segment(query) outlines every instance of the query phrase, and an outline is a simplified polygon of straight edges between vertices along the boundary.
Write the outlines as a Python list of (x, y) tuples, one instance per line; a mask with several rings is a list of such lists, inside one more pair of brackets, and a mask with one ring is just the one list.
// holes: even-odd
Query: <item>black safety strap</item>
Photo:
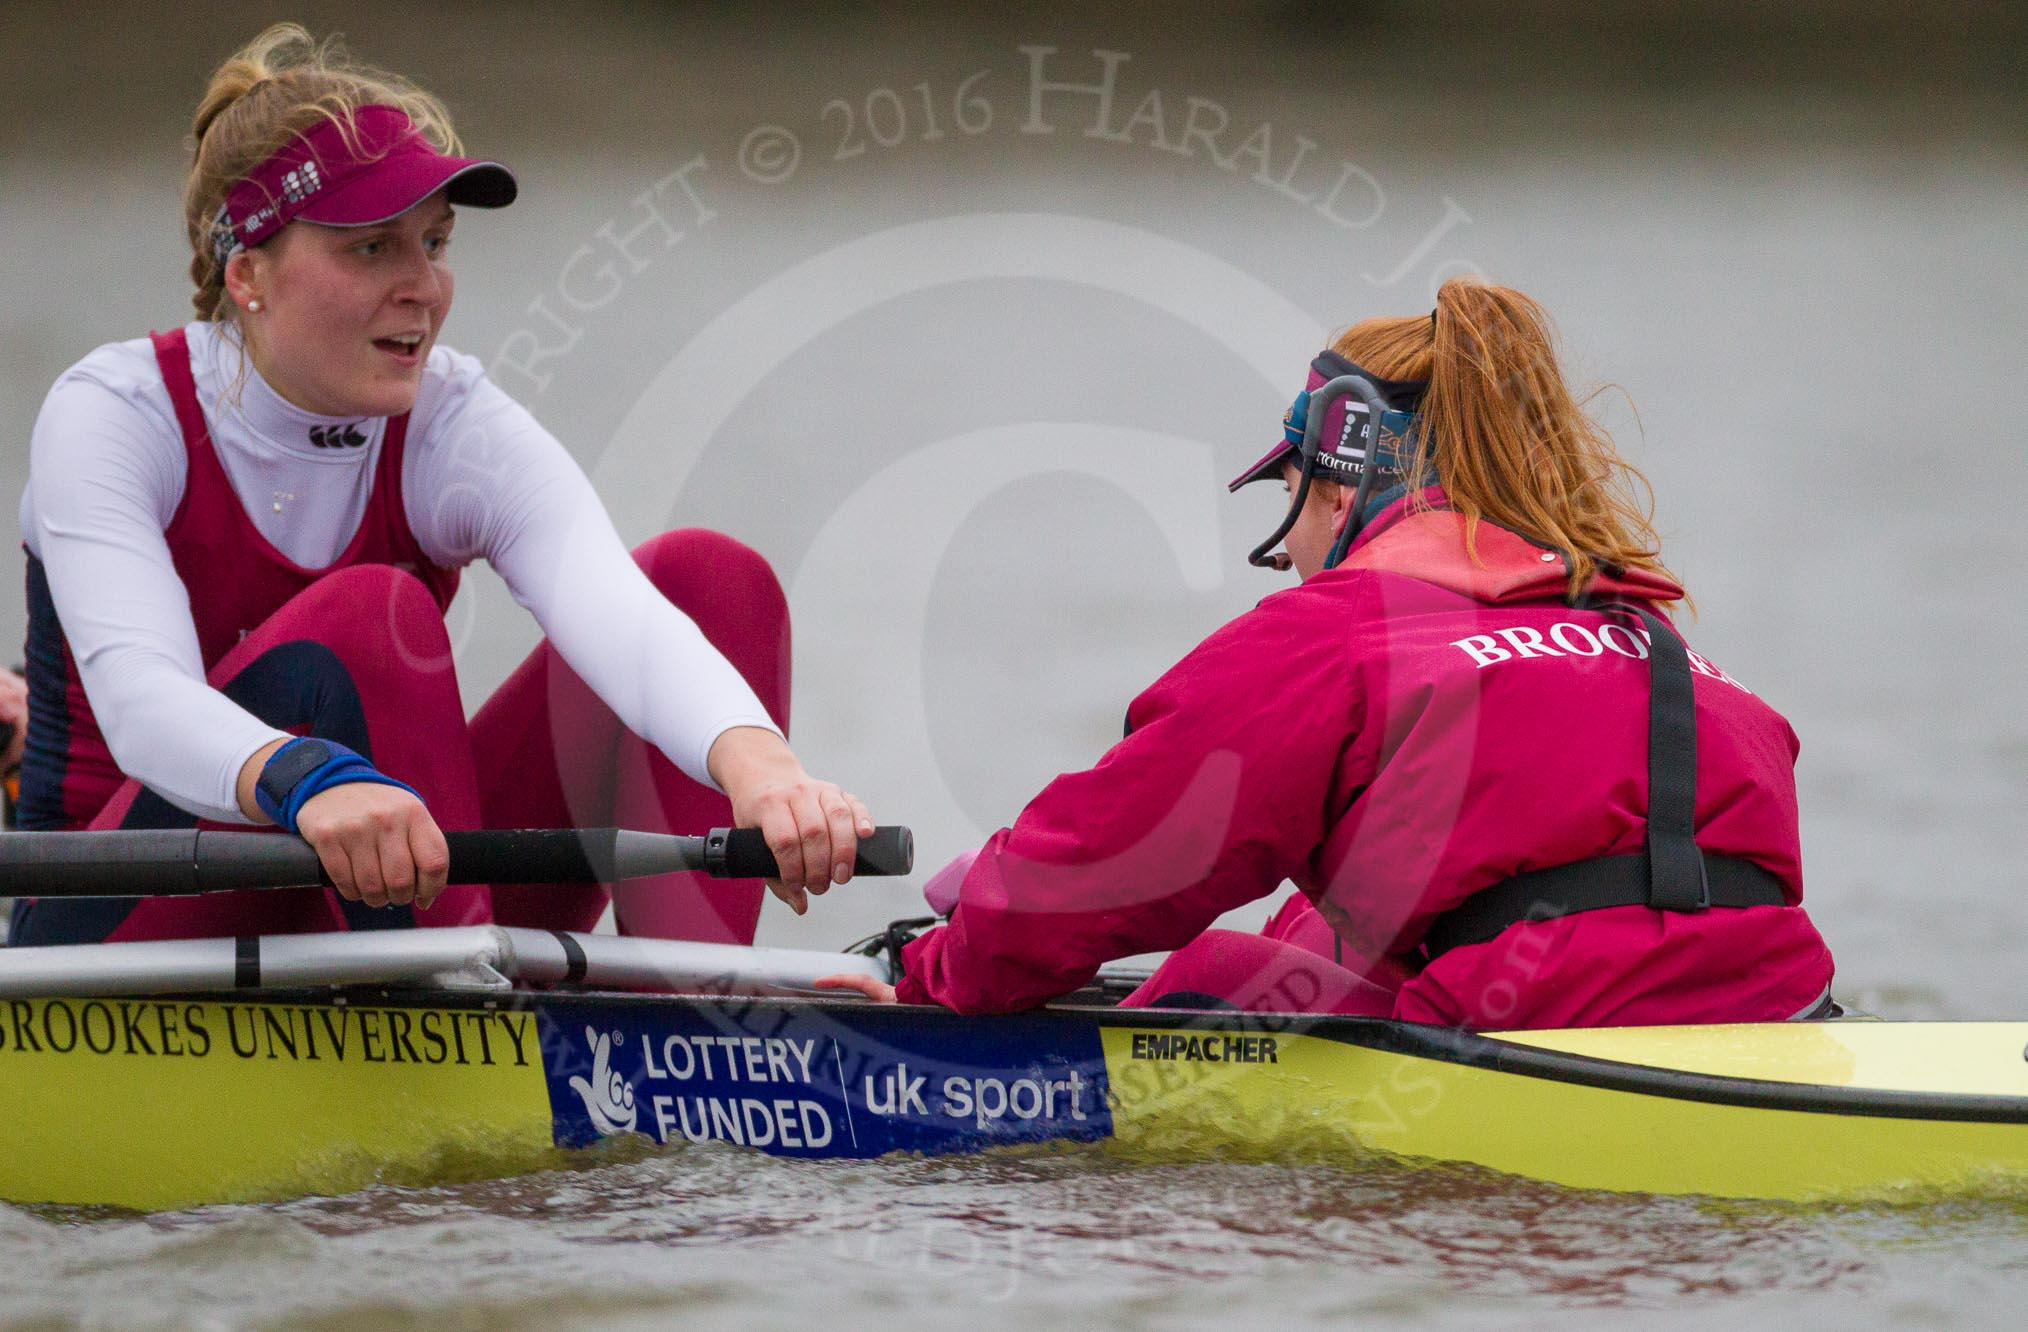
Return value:
[(1585, 860), (1525, 873), (1483, 889), (1434, 921), (1423, 938), (1424, 948), (1431, 959), (1454, 947), (1491, 940), (1510, 925), (1526, 920), (1544, 920), (1604, 907), (1642, 905), (1662, 911), (1695, 912), (1714, 906), (1786, 905), (1786, 893), (1778, 877), (1749, 861), (1704, 853), (1695, 842), (1697, 748), (1694, 681), (1685, 644), (1670, 625), (1644, 605), (1628, 601), (1580, 602), (1581, 608), (1628, 613), (1639, 619), (1649, 639), (1649, 793), (1645, 852)]
[[(1509, 926), (1524, 921), (1540, 921), (1607, 907), (1651, 905), (1652, 883), (1649, 854), (1638, 852), (1569, 863), (1515, 876), (1478, 892), (1431, 924), (1422, 942), (1430, 960), (1455, 947), (1490, 941)], [(1785, 906), (1786, 893), (1780, 878), (1755, 863), (1734, 857), (1700, 854), (1702, 881), (1708, 888), (1710, 907)]]
[(1711, 905), (1704, 858), (1694, 840), (1697, 758), (1694, 682), (1685, 645), (1672, 628), (1644, 606), (1621, 601), (1604, 608), (1625, 610), (1637, 615), (1648, 632), (1650, 673), (1647, 836), (1649, 881), (1648, 905), (1658, 910), (1699, 911)]

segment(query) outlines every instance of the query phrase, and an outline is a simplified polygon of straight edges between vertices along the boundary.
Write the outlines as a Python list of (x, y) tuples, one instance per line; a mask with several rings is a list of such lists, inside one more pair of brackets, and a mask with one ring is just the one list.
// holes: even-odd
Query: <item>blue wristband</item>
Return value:
[(275, 824), (291, 833), (299, 832), (297, 821), (302, 806), (312, 797), (332, 787), (352, 783), (369, 783), (397, 787), (421, 798), (413, 788), (376, 770), (368, 760), (341, 744), (314, 736), (291, 740), (275, 752), (264, 765), (255, 787), (256, 804)]

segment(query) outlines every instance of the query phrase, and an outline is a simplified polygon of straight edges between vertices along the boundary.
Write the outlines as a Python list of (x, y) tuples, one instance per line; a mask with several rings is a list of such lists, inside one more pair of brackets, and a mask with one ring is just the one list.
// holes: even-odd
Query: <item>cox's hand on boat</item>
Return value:
[(339, 895), (375, 907), (412, 904), (426, 910), (446, 885), (450, 856), (442, 833), (421, 801), (404, 789), (374, 783), (353, 783), (329, 788), (306, 801), (297, 817), (299, 834), (315, 848)]
[(708, 761), (712, 772), (731, 799), (735, 824), (759, 829), (776, 860), (781, 875), (767, 881), (770, 889), (799, 915), (808, 910), (808, 895), (824, 893), (832, 883), (844, 883), (851, 879), (860, 836), (872, 834), (875, 824), (864, 803), (835, 784), (810, 777), (780, 737), (757, 728), (741, 727), (727, 731), (714, 744)]
[(851, 990), (856, 991), (874, 1003), (893, 1004), (898, 1002), (895, 987), (870, 976), (857, 973), (846, 973), (813, 979), (812, 984), (818, 989)]

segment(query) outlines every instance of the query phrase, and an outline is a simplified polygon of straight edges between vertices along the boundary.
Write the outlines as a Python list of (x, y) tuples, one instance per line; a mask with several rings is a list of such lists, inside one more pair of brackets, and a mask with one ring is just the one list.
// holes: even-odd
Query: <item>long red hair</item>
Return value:
[(1434, 324), (1429, 316), (1372, 318), (1350, 327), (1335, 340), (1333, 349), (1375, 374), (1392, 379), (1428, 379), (1419, 442), (1408, 479), (1412, 495), (1435, 480), (1466, 521), (1466, 541), (1475, 558), (1476, 523), (1488, 520), (1571, 555), (1570, 595), (1579, 595), (1603, 565), (1646, 570), (1674, 578), (1660, 562), (1660, 542), (1652, 523), (1653, 489), (1569, 389), (1556, 355), (1551, 321), (1538, 303), (1518, 291), (1471, 278), (1453, 278), (1439, 290)]

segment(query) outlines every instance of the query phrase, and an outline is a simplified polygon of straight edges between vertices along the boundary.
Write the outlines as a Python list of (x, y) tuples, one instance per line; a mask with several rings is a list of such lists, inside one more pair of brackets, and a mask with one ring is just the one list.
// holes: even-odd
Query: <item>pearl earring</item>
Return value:
[(261, 301), (257, 298), (251, 298), (246, 305), (249, 312), (259, 312), (262, 307)]

